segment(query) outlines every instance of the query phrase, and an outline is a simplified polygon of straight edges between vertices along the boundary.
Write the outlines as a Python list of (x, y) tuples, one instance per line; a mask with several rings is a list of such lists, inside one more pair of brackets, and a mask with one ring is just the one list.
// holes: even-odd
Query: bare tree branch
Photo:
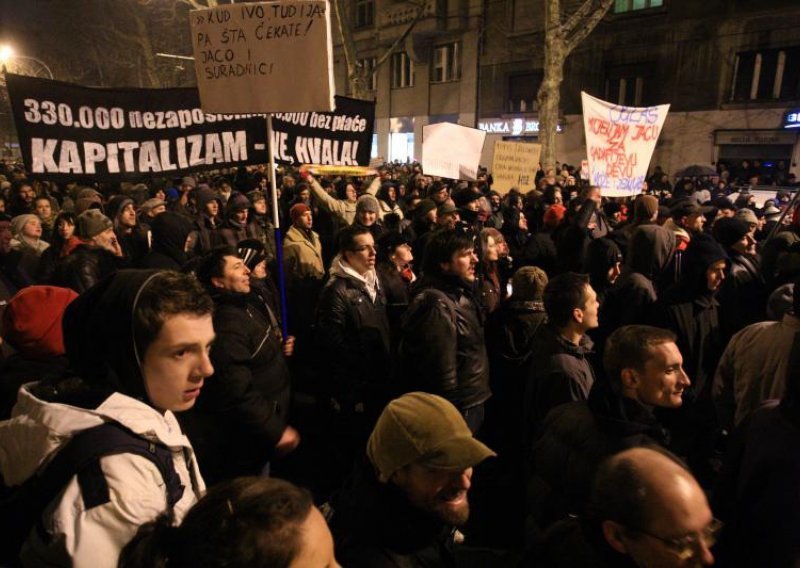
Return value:
[(411, 2), (418, 7), (417, 12), (413, 20), (408, 25), (404, 31), (377, 61), (373, 69), (373, 74), (377, 68), (388, 59), (397, 47), (399, 45), (407, 38), (419, 20), (421, 20), (424, 14), (425, 4), (424, 0), (419, 2)]
[[(566, 35), (565, 39), (567, 52), (569, 53), (589, 35), (603, 18), (615, 0), (587, 0), (579, 9), (576, 14), (588, 4), (592, 4), (592, 8), (588, 13), (575, 28), (566, 30)], [(570, 21), (575, 17), (570, 17)]]

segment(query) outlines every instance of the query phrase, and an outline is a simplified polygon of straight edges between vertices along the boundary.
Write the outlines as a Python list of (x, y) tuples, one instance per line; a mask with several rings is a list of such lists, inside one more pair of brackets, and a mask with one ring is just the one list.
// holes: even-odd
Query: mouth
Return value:
[(197, 398), (200, 394), (202, 389), (203, 383), (201, 382), (198, 386), (192, 389), (185, 390), (183, 393), (183, 397), (185, 401), (193, 400)]
[(463, 489), (459, 489), (457, 490), (447, 491), (439, 495), (439, 501), (444, 504), (450, 507), (458, 507), (464, 504), (467, 499), (467, 491)]

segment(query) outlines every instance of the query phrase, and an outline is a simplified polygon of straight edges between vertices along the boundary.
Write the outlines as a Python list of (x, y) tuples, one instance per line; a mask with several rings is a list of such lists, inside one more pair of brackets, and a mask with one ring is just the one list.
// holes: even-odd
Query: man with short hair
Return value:
[(603, 459), (623, 449), (638, 446), (668, 445), (669, 436), (652, 412), (654, 408), (676, 408), (681, 407), (683, 392), (691, 384), (682, 367), (683, 360), (673, 332), (649, 326), (631, 325), (617, 329), (608, 339), (604, 354), (605, 378), (594, 383), (587, 400), (558, 406), (549, 413), (544, 421), (541, 435), (533, 448), (531, 471), (536, 482), (527, 484), (530, 490), (529, 502), (535, 504), (529, 514), (543, 528), (568, 514), (583, 514), (589, 495), (592, 476)]
[(218, 247), (205, 257), (197, 269), (198, 280), (209, 290), (215, 305), (214, 324), (217, 337), (211, 352), (215, 373), (204, 394), (198, 400), (197, 408), (183, 419), (199, 457), (203, 473), (209, 484), (244, 475), (258, 475), (274, 455), (283, 455), (293, 450), (299, 443), (299, 433), (288, 424), (290, 401), (291, 380), (286, 358), (293, 353), (294, 337), (283, 338), (275, 319), (271, 317), (266, 306), (251, 294), (250, 272), (234, 248)]
[(545, 288), (543, 300), (549, 323), (540, 328), (531, 358), (530, 370), (525, 389), (525, 416), (529, 441), (549, 411), (560, 404), (586, 399), (594, 381), (595, 375), (588, 357), (594, 344), (585, 332), (597, 327), (599, 303), (586, 275), (571, 272), (559, 275), (550, 280)]
[(414, 285), (412, 301), (403, 318), (400, 348), (404, 377), (411, 390), (420, 390), (437, 394), (451, 401), (463, 414), (473, 432), (479, 430), (484, 418), (484, 404), (491, 395), (489, 384), (489, 366), (485, 343), (482, 316), (474, 290), (476, 258), (472, 234), (453, 230), (436, 232), (429, 241), (423, 262), (423, 277)]
[(475, 438), (457, 409), (445, 399), (428, 393), (412, 392), (390, 402), (381, 415), (368, 441), (366, 455), (359, 462), (352, 479), (333, 502), (332, 532), (336, 541), (337, 554), (346, 567), (411, 566), (455, 566), (455, 529), (468, 521), (470, 510), (468, 494), (474, 467), (495, 453)]

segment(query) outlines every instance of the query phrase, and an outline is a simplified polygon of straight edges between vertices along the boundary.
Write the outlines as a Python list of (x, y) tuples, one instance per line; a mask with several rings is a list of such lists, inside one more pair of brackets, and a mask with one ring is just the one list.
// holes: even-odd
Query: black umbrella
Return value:
[(713, 167), (702, 165), (692, 165), (676, 172), (675, 176), (678, 178), (686, 178), (708, 176), (714, 176), (718, 175), (717, 171)]

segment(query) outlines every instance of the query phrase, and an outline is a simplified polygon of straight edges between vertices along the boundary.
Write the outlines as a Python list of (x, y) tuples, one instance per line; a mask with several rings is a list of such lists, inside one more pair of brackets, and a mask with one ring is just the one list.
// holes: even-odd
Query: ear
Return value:
[(623, 539), (624, 528), (620, 524), (610, 520), (604, 520), (601, 524), (603, 535), (607, 543), (616, 551), (622, 554), (627, 554), (627, 547)]
[(628, 368), (624, 368), (621, 372), (620, 377), (623, 388), (628, 389), (632, 389), (636, 388), (638, 382), (638, 378), (634, 369)]
[(215, 287), (219, 288), (223, 288), (224, 286), (222, 279), (223, 278), (217, 277), (212, 277), (211, 280), (211, 284)]
[(584, 311), (580, 308), (574, 308), (573, 311), (573, 319), (579, 324), (583, 322), (584, 316)]

